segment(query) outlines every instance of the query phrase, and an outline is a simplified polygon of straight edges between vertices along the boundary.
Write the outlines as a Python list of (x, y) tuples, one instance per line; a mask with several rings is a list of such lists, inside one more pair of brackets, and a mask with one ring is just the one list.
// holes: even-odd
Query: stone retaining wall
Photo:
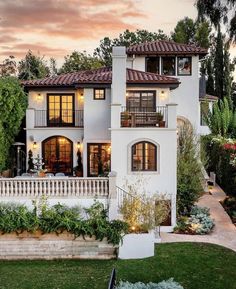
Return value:
[(13, 233), (0, 235), (0, 259), (10, 260), (23, 259), (97, 259), (111, 259), (116, 257), (116, 248), (112, 244), (108, 244), (107, 240), (99, 241), (94, 238), (86, 237), (85, 239), (82, 237), (75, 238), (74, 235), (64, 232), (58, 235), (54, 233), (46, 234), (41, 234), (41, 232), (37, 232), (33, 234), (26, 232), (19, 234)]

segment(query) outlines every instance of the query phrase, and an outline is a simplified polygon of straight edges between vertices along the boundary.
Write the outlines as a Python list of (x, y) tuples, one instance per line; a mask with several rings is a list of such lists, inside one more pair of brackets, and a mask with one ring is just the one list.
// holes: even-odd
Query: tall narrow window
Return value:
[(73, 126), (74, 122), (74, 95), (72, 94), (49, 94), (47, 95), (48, 103), (48, 109), (47, 113), (48, 117), (48, 126)]
[(132, 171), (156, 171), (157, 169), (157, 147), (153, 144), (149, 142), (138, 142), (132, 146)]
[(159, 57), (146, 57), (146, 72), (156, 73), (159, 74)]
[(167, 75), (175, 75), (175, 57), (162, 57), (162, 74)]

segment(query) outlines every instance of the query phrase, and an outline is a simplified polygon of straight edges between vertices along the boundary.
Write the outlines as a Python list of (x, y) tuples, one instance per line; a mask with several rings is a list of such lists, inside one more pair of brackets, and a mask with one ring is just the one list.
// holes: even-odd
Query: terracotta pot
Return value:
[(47, 175), (43, 172), (39, 172), (38, 175), (40, 177), (45, 177)]
[(5, 169), (2, 173), (2, 177), (7, 178), (8, 178), (12, 177), (12, 173), (10, 169), (6, 170)]
[(81, 171), (75, 171), (76, 176), (79, 177), (83, 177), (83, 172)]
[(165, 121), (159, 121), (159, 127), (165, 127)]

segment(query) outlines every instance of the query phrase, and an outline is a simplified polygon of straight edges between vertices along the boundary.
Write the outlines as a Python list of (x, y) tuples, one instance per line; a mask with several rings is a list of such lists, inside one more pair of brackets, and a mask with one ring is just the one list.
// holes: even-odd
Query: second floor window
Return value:
[(127, 91), (127, 97), (126, 102), (127, 106), (127, 110), (133, 112), (152, 112), (156, 110), (156, 92), (154, 91), (133, 91), (129, 90), (131, 91)]
[(146, 72), (149, 72), (158, 74), (160, 73), (159, 70), (159, 57), (147, 57), (146, 60)]
[(162, 74), (165, 75), (175, 75), (175, 57), (162, 57)]
[(178, 75), (191, 75), (192, 65), (191, 61), (191, 57), (178, 57)]
[(101, 88), (103, 89), (97, 88), (95, 88), (94, 91), (94, 100), (105, 100), (105, 89)]
[(47, 116), (48, 122), (48, 126), (73, 126), (74, 122), (74, 95), (72, 94), (48, 94), (47, 97), (48, 105)]

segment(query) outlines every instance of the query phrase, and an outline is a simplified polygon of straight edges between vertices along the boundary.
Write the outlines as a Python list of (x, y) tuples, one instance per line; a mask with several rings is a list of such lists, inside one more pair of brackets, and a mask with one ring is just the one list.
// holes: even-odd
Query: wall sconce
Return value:
[(110, 153), (111, 153), (111, 147), (110, 145), (107, 149), (107, 152)]
[(36, 149), (37, 148), (37, 144), (34, 140), (33, 145), (33, 149)]
[(77, 149), (80, 150), (81, 148), (81, 143), (79, 142), (77, 142)]
[(166, 98), (166, 94), (164, 90), (163, 89), (160, 93), (160, 99), (165, 99)]
[(42, 101), (43, 97), (42, 97), (41, 93), (38, 93), (37, 96), (37, 101)]

